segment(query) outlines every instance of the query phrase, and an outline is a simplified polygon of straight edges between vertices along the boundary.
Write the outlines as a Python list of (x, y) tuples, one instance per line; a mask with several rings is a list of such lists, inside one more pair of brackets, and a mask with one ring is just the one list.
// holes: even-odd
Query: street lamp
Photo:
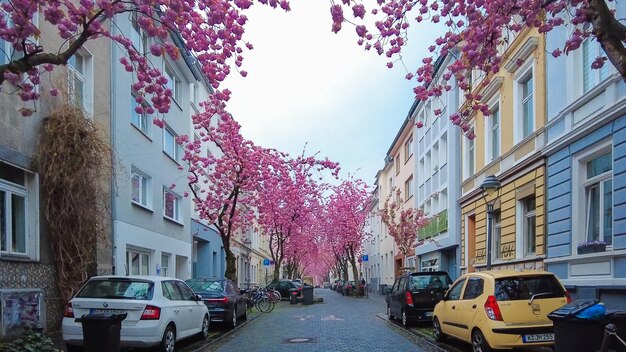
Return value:
[(480, 187), (482, 191), (483, 198), (486, 204), (487, 208), (487, 235), (486, 239), (487, 243), (486, 264), (486, 271), (491, 269), (492, 230), (493, 214), (494, 210), (493, 207), (497, 197), (495, 197), (490, 201), (486, 200), (492, 197), (495, 193), (499, 191), (502, 185), (495, 175), (489, 175), (484, 180)]

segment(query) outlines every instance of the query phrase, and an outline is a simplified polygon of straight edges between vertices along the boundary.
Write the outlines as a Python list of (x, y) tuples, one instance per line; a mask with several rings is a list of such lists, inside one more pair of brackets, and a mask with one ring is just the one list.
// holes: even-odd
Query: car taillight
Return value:
[(406, 304), (411, 306), (413, 305), (413, 301), (412, 296), (410, 292), (406, 292), (405, 297)]
[(224, 298), (214, 299), (208, 299), (208, 301), (222, 303), (228, 303), (229, 301), (228, 297), (222, 297)]
[(161, 308), (155, 306), (149, 305), (147, 305), (144, 310), (140, 319), (141, 320), (158, 320), (160, 317)]
[(568, 291), (566, 290), (565, 289), (565, 293), (566, 299), (568, 304), (572, 302), (572, 299)]
[(496, 296), (490, 295), (487, 299), (484, 306), (487, 316), (492, 320), (503, 321), (502, 315), (495, 297)]
[(63, 317), (74, 318), (74, 313), (73, 308), (71, 303), (67, 303), (64, 310), (63, 315)]

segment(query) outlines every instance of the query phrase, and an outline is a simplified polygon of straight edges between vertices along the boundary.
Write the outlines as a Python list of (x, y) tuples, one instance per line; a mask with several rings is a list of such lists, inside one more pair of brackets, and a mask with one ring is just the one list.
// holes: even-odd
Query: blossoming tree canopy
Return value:
[[(55, 65), (64, 65), (86, 42), (100, 38), (108, 38), (125, 51), (126, 55), (120, 61), (126, 71), (136, 73), (133, 88), (139, 95), (151, 97), (152, 106), (145, 109), (151, 114), (155, 112), (163, 113), (169, 110), (172, 93), (166, 86), (167, 80), (159, 68), (152, 66), (146, 55), (133, 45), (130, 33), (119, 33), (115, 21), (122, 15), (132, 14), (134, 28), (153, 40), (148, 52), (155, 56), (167, 56), (174, 60), (180, 58), (180, 49), (173, 43), (172, 36), (180, 36), (186, 49), (194, 53), (204, 74), (215, 90), (231, 71), (232, 64), (238, 69), (242, 66), (244, 49), (252, 49), (252, 45), (243, 41), (244, 28), (248, 17), (243, 13), (253, 5), (253, 0), (197, 0), (191, 1), (167, 0), (0, 0), (0, 43), (7, 44), (0, 53), (4, 57), (0, 62), (0, 84), (7, 80), (19, 89), (21, 99), (26, 102), (37, 100), (41, 94), (36, 87), (40, 84), (42, 73), (52, 71)], [(61, 47), (50, 47), (48, 42), (39, 41), (44, 28), (53, 30), (65, 41)], [(289, 3), (285, 0), (258, 0), (263, 4), (289, 10)], [(26, 115), (32, 114), (33, 108), (24, 108), (21, 114)], [(57, 91), (52, 88), (51, 94), (56, 95)], [(244, 77), (247, 71), (240, 70)]]
[(430, 221), (421, 209), (417, 209), (409, 207), (403, 208), (401, 201), (395, 201), (400, 199), (400, 190), (395, 188), (389, 195), (385, 201), (381, 214), (381, 220), (386, 226), (390, 235), (394, 240), (400, 252), (405, 256), (416, 244), (417, 236), (419, 230), (427, 225)]
[[(428, 48), (435, 56), (443, 57), (455, 50), (460, 50), (460, 54), (442, 74), (443, 84), (435, 77), (436, 60), (432, 57), (423, 58), (422, 66), (413, 73), (407, 73), (407, 79), (417, 78), (418, 86), (414, 89), (417, 99), (427, 100), (441, 95), (443, 90), (450, 90), (453, 78), (461, 89), (466, 90), (468, 107), (459, 113), (451, 116), (452, 122), (460, 126), (472, 112), (478, 110), (485, 116), (489, 115), (488, 107), (478, 95), (472, 95), (469, 91), (470, 84), (467, 73), (477, 69), (487, 75), (497, 72), (506, 59), (499, 50), (510, 41), (515, 34), (526, 28), (537, 28), (540, 33), (546, 33), (557, 27), (567, 27), (569, 38), (551, 54), (556, 57), (579, 48), (586, 38), (598, 41), (605, 52), (592, 63), (592, 68), (601, 68), (608, 59), (626, 82), (626, 30), (623, 3), (613, 0), (421, 0), (414, 1), (396, 0), (382, 0), (371, 2), (342, 0), (342, 4), (336, 3), (331, 6), (332, 31), (338, 32), (346, 22), (355, 24), (358, 43), (368, 50), (374, 49), (379, 55), (384, 55), (390, 59), (387, 66), (392, 67), (395, 61), (402, 60), (401, 51), (407, 40), (408, 30), (412, 23), (434, 22), (447, 27), (447, 31)], [(484, 79), (482, 85), (489, 85), (489, 79)], [(374, 23), (369, 28), (365, 23)]]

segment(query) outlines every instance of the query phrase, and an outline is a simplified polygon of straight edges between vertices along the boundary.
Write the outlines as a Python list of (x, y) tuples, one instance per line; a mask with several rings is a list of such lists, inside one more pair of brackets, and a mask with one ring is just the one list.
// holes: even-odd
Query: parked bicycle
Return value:
[(248, 290), (244, 293), (244, 297), (246, 297), (248, 303), (247, 305), (249, 308), (254, 307), (260, 312), (264, 312), (265, 313), (270, 312), (274, 309), (275, 303), (270, 297), (270, 296), (264, 289), (256, 288), (258, 289)]

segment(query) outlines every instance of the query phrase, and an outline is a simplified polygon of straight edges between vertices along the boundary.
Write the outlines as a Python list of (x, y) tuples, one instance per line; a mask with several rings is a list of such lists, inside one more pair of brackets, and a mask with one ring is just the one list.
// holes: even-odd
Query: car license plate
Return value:
[(433, 315), (433, 312), (425, 312), (425, 316), (430, 317), (434, 316)]
[(114, 309), (91, 309), (90, 312), (90, 314), (97, 315), (101, 315), (118, 314), (122, 314), (126, 312), (124, 310)]
[(524, 335), (523, 337), (523, 341), (524, 343), (543, 342), (550, 341), (554, 341), (554, 334), (552, 333), (546, 333), (544, 334), (534, 334)]

